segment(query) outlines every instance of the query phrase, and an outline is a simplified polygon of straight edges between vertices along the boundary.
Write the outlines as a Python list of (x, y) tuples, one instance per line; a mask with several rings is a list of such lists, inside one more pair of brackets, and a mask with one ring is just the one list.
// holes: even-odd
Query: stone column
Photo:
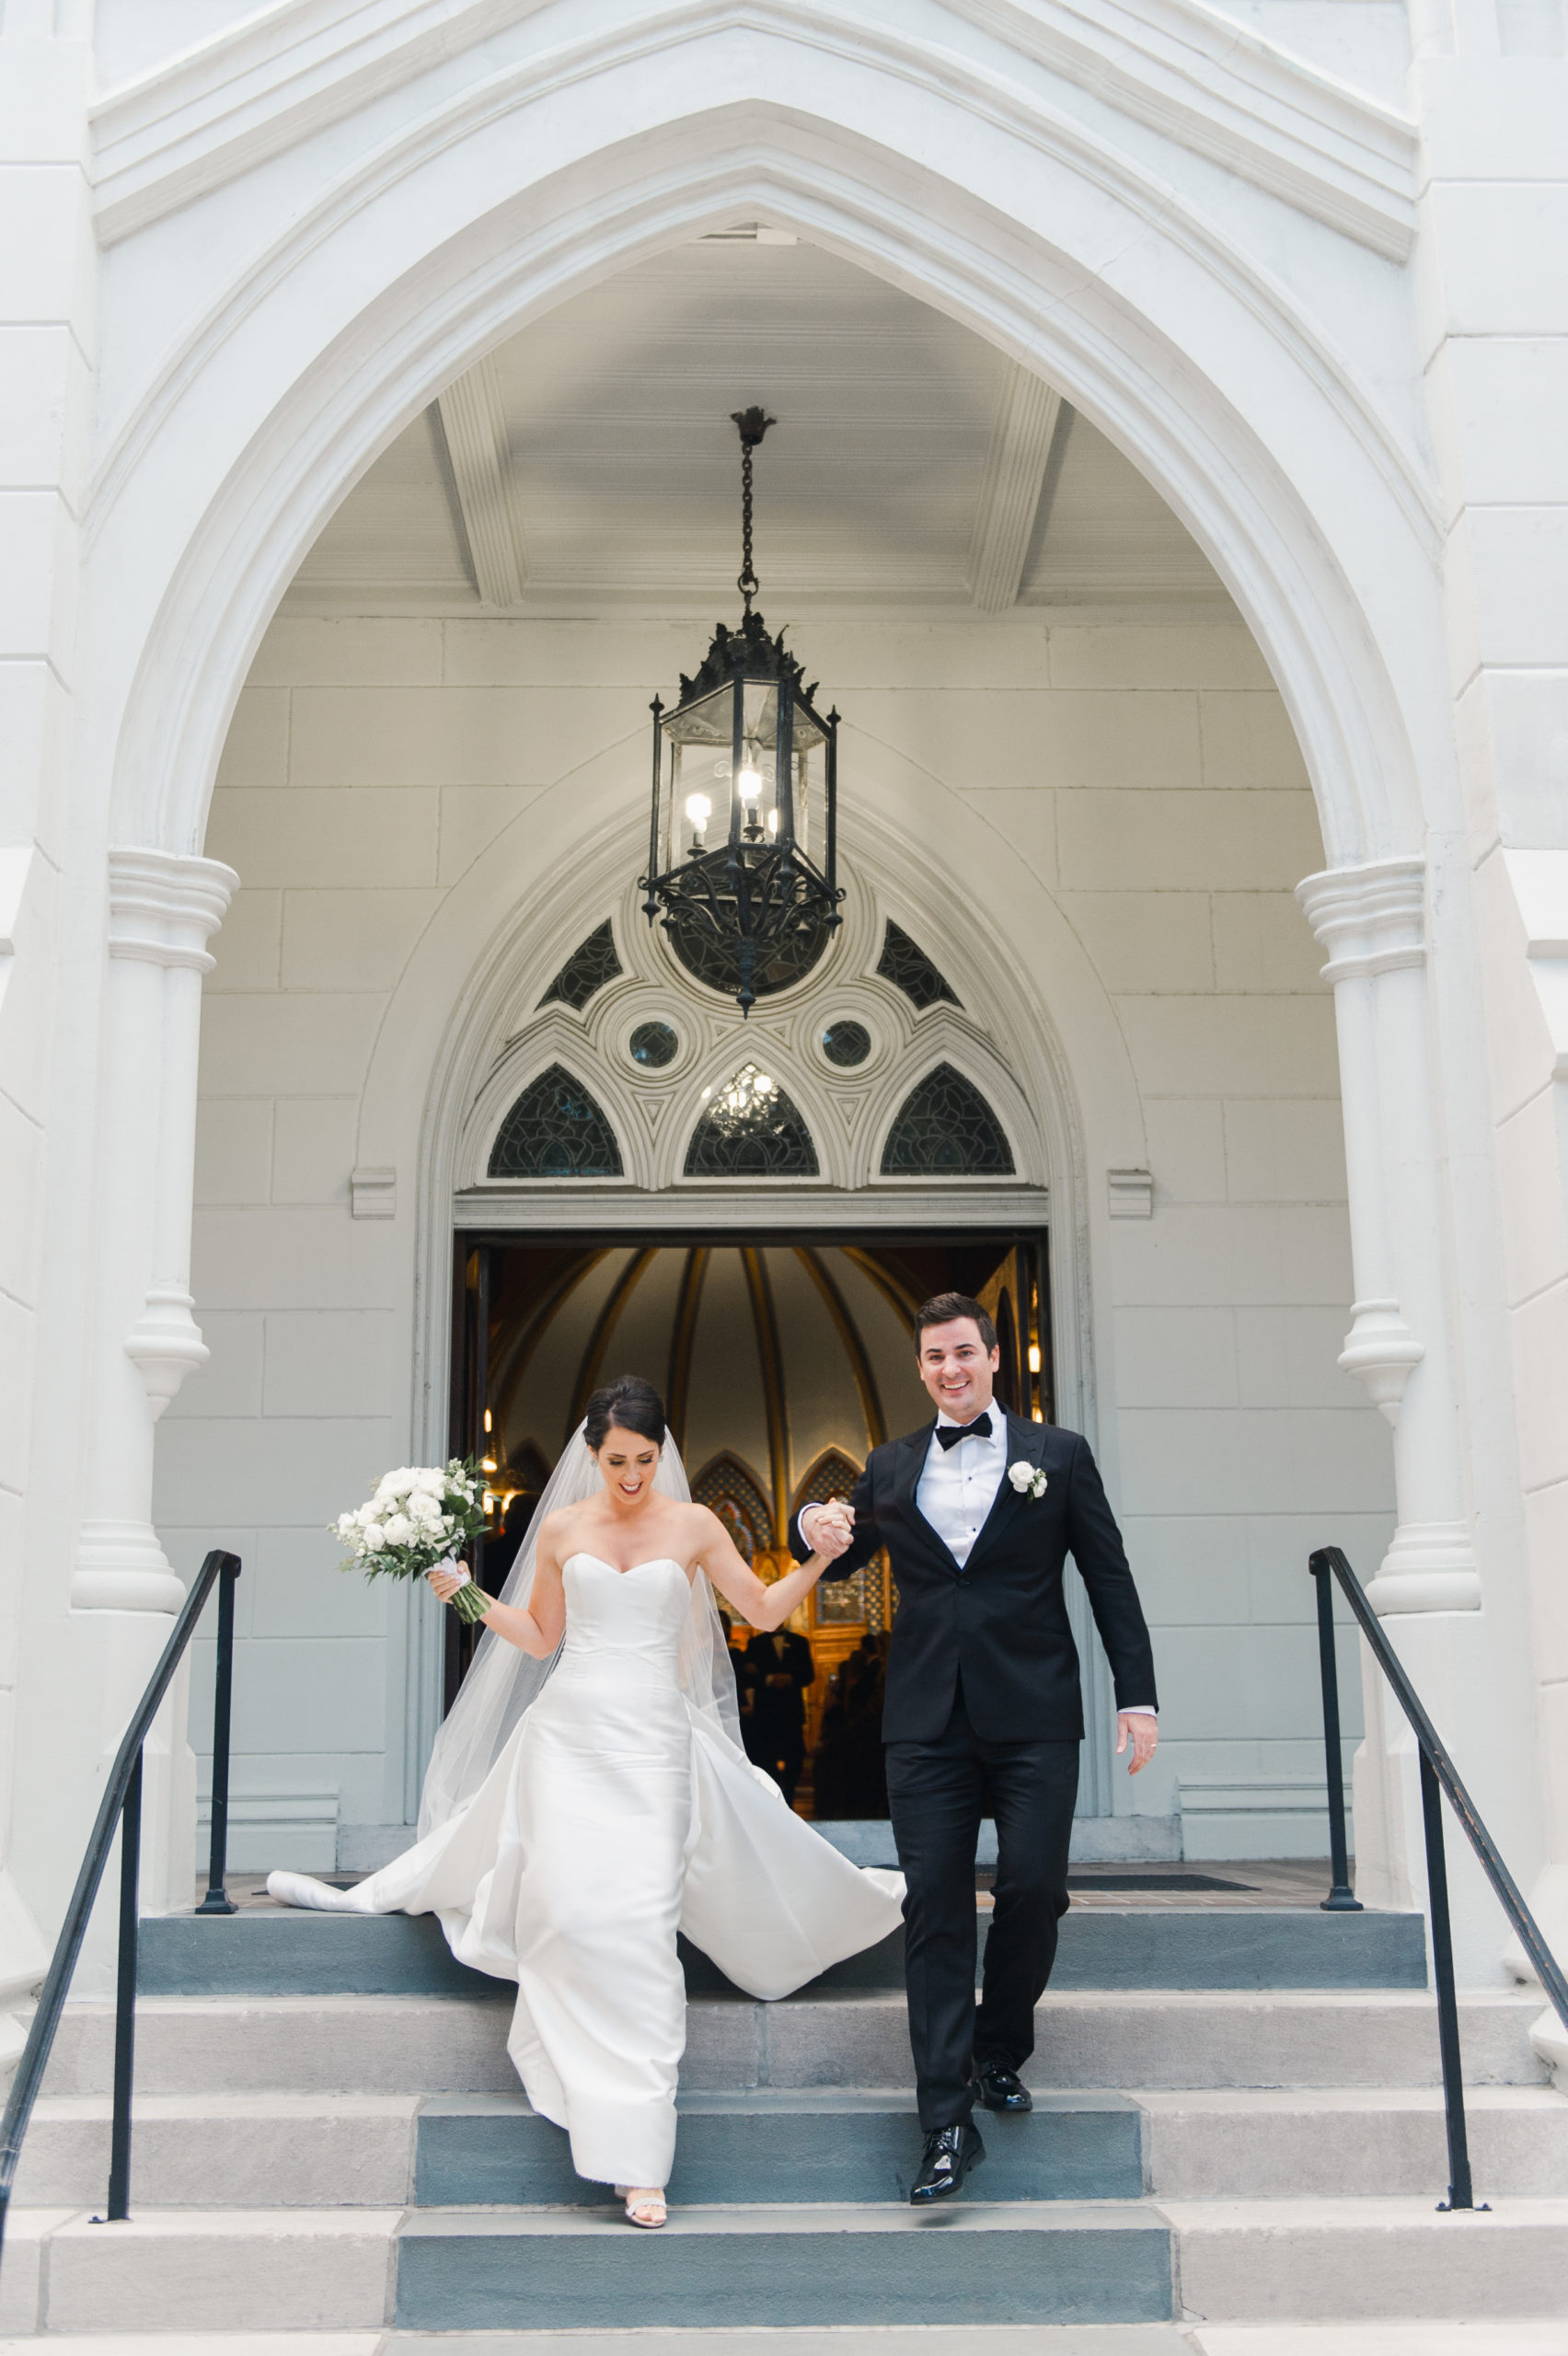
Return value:
[[(98, 1159), (94, 1322), (85, 1510), (69, 1594), (84, 1691), (96, 1688), (99, 1750), (110, 1756), (162, 1649), (186, 1589), (165, 1555), (153, 1525), (154, 1425), (188, 1374), (209, 1356), (195, 1322), (189, 1281), (202, 977), (214, 963), (207, 948), (239, 879), (218, 862), (145, 849), (110, 853), (109, 941)], [(152, 1913), (191, 1905), (195, 1864), (195, 1761), (187, 1738), (188, 1661), (147, 1740), (144, 1788), (143, 1911)]]
[(194, 1320), (189, 1277), (202, 978), (214, 962), (205, 944), (221, 921), (238, 878), (219, 862), (153, 850), (111, 851), (109, 959), (99, 1146), (96, 1336), (86, 1499), (70, 1597), (73, 1608), (164, 1614), (178, 1611), (185, 1589), (165, 1557), (152, 1524), (153, 1426), (188, 1375), (209, 1356)]
[[(1361, 1380), (1392, 1427), (1397, 1530), (1366, 1590), (1432, 1714), (1461, 1752), (1478, 1689), (1474, 1638), (1482, 1633), (1480, 1580), (1468, 1515), (1458, 1403), (1447, 1312), (1425, 990), (1424, 861), (1404, 857), (1309, 877), (1296, 894), (1329, 957), (1324, 975), (1334, 985), (1355, 1301), (1340, 1366)], [(1366, 1647), (1362, 1646), (1365, 1738), (1356, 1756), (1354, 1779), (1357, 1892), (1371, 1904), (1424, 1907), (1425, 1877), (1415, 1740)], [(1456, 1936), (1464, 1977), (1482, 1983), (1496, 1975), (1495, 1916), (1458, 1842), (1449, 1843)]]
[(1330, 958), (1323, 974), (1334, 985), (1355, 1299), (1340, 1367), (1360, 1380), (1392, 1427), (1398, 1526), (1394, 1539), (1367, 1591), (1379, 1615), (1476, 1611), (1482, 1599), (1467, 1511), (1457, 1389), (1449, 1339), (1425, 1002), (1424, 865), (1412, 857), (1309, 876), (1296, 894)]

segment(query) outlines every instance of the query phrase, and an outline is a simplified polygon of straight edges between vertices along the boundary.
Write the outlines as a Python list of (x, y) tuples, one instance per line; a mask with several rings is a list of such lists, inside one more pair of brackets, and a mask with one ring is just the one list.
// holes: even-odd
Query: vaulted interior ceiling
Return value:
[(335, 513), (299, 570), (286, 601), (291, 610), (589, 612), (604, 606), (732, 603), (738, 567), (739, 451), (730, 412), (761, 400), (779, 422), (757, 456), (756, 558), (764, 607), (847, 605), (1003, 613), (1018, 606), (1228, 602), (1218, 578), (1170, 509), (1134, 466), (1055, 392), (966, 328), (834, 254), (752, 224), (670, 250), (579, 295), (512, 339), (444, 393), (386, 449)]

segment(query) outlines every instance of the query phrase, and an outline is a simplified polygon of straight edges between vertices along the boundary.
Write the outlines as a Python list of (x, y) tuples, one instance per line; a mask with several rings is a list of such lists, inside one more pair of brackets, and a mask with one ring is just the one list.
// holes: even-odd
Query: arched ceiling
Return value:
[(346, 498), (298, 570), (284, 611), (559, 611), (675, 599), (702, 607), (732, 597), (738, 560), (738, 458), (730, 412), (762, 398), (779, 421), (758, 456), (757, 551), (765, 606), (844, 604), (1003, 612), (1014, 606), (1209, 600), (1232, 612), (1217, 576), (1166, 502), (1128, 460), (1057, 395), (967, 328), (848, 261), (785, 234), (745, 225), (660, 254), (575, 297), (504, 343), (402, 433)]
[(918, 1268), (903, 1275), (892, 1258), (836, 1246), (698, 1246), (587, 1248), (566, 1255), (548, 1276), (522, 1253), (494, 1294), (490, 1396), (504, 1466), (524, 1461), (525, 1450), (552, 1465), (595, 1384), (620, 1373), (639, 1373), (661, 1390), (692, 1476), (722, 1451), (738, 1457), (782, 1521), (812, 1465), (830, 1448), (862, 1464), (870, 1446), (918, 1424), (931, 1411), (915, 1371), (909, 1318), (926, 1287)]

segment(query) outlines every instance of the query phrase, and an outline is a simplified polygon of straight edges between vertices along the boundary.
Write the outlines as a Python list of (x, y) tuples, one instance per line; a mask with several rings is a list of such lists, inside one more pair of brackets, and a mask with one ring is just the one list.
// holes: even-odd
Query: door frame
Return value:
[[(1062, 1417), (1065, 1370), (1061, 1365), (1062, 1289), (1054, 1258), (1047, 1189), (1017, 1186), (993, 1192), (972, 1185), (952, 1192), (932, 1187), (874, 1195), (755, 1188), (697, 1196), (632, 1195), (583, 1188), (569, 1195), (535, 1190), (469, 1189), (454, 1196), (448, 1273), (446, 1383), (441, 1403), (442, 1447), (456, 1449), (459, 1415), (470, 1424), (479, 1412), (472, 1398), (460, 1406), (460, 1392), (478, 1372), (473, 1336), (467, 1333), (466, 1262), (475, 1248), (519, 1243), (580, 1246), (591, 1240), (623, 1248), (641, 1242), (672, 1248), (709, 1247), (939, 1243), (963, 1239), (1034, 1248), (1043, 1293), (1043, 1333), (1050, 1352), (1046, 1368), (1057, 1416)], [(1077, 1815), (1112, 1815), (1112, 1745), (1115, 1724), (1111, 1679), (1081, 1583), (1074, 1577), (1067, 1585), (1068, 1610), (1082, 1664), (1085, 1731)], [(411, 1702), (409, 1734), (415, 1740), (413, 1800), (442, 1713), (445, 1675), (444, 1613), (422, 1609), (409, 1648)], [(1070, 1372), (1077, 1376), (1078, 1353), (1072, 1349)]]

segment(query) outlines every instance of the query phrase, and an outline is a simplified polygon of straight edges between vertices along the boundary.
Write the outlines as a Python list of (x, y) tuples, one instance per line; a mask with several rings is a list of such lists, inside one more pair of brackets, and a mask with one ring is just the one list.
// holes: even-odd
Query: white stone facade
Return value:
[[(529, 604), (522, 532), (483, 460), (485, 357), (581, 293), (732, 221), (765, 219), (937, 309), (1066, 400), (1152, 482), (1224, 586), (1203, 610), (1015, 602), (1023, 556), (1004, 462), (968, 612), (802, 611), (796, 634), (845, 713), (847, 856), (912, 913), (984, 908), (972, 965), (1050, 1204), (1062, 1412), (1094, 1431), (1157, 1623), (1167, 1715), (1159, 1780), (1114, 1805), (1168, 1814), (1179, 1782), (1196, 1854), (1286, 1846), (1318, 1762), (1307, 1547), (1335, 1539), (1351, 1552), (1520, 1881), (1568, 1939), (1568, 1634), (1560, 1534), (1568, 1486), (1568, 1282), (1561, 1107), (1568, 920), (1568, 515), (1561, 418), (1568, 377), (1568, 75), (1559, 8), (1495, 0), (1430, 8), (1102, 0), (1090, 6), (697, 5), (290, 0), (258, 13), (121, 0), (8, 1), (0, 44), (0, 1501), (5, 1542), (0, 1767), (10, 1776), (0, 1998), (27, 1985), (64, 1901), (103, 1766), (195, 1557), (224, 1542), (246, 1555), (238, 1745), (248, 1803), (309, 1831), (403, 1819), (434, 1706), (430, 1625), (328, 1579), (323, 1522), (374, 1470), (443, 1436), (444, 1261), (461, 1133), (520, 993), (624, 897), (640, 860), (646, 701), (699, 653), (707, 595), (570, 618)], [(470, 518), (471, 615), (276, 611), (308, 549), (376, 454), (440, 398)], [(1355, 1781), (1358, 1868), (1374, 1897), (1421, 1900), (1409, 1749), (1372, 1685)], [(180, 1691), (153, 1765), (144, 1887), (154, 1906), (189, 1902), (196, 1807)], [(1472, 1984), (1503, 1974), (1501, 1918), (1456, 1854), (1460, 1955)], [(1019, 405), (1016, 450), (1050, 431), (1041, 400)]]

